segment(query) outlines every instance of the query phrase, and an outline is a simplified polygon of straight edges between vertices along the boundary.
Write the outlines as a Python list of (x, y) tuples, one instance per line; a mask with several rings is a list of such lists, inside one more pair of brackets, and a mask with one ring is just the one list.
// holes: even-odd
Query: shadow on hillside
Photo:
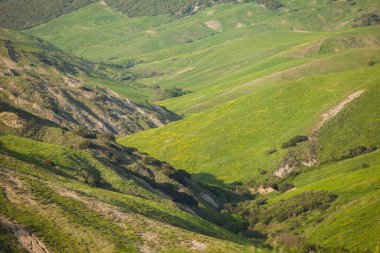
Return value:
[(201, 182), (206, 184), (217, 185), (222, 187), (226, 187), (227, 185), (223, 180), (219, 179), (213, 175), (209, 173), (201, 172), (202, 173), (197, 173), (191, 174), (193, 179), (198, 182)]
[[(63, 177), (70, 179), (77, 179), (71, 175), (68, 174), (61, 170), (57, 169), (53, 166), (46, 165), (42, 163), (43, 161), (20, 153), (5, 147), (4, 146), (0, 140), (0, 153), (4, 155), (15, 159), (23, 162), (30, 165), (35, 166), (34, 168), (42, 168), (46, 170), (54, 173)], [(60, 166), (64, 169), (70, 170), (74, 169), (66, 167)], [(16, 163), (15, 166), (17, 166)]]

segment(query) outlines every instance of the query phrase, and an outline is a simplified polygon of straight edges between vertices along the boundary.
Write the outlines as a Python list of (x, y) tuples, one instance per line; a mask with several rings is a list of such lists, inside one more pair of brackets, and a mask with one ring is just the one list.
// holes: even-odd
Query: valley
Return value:
[[(0, 137), (0, 252), (374, 252), (380, 252), (380, 214), (380, 134), (380, 1), (287, 0), (219, 1), (159, 1), (109, 0), (105, 1), (60, 1), (44, 7), (45, 17), (32, 12), (21, 19), (0, 20)], [(18, 0), (2, 0), (0, 10), (8, 10), (7, 16), (17, 13)], [(33, 1), (39, 7), (43, 1)]]

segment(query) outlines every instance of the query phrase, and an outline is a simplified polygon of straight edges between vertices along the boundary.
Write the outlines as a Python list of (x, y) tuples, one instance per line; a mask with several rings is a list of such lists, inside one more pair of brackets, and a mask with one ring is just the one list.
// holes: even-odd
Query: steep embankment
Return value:
[[(135, 102), (125, 97), (122, 97), (111, 91), (100, 87), (107, 83), (113, 82), (117, 85), (123, 86), (97, 72), (93, 63), (80, 59), (56, 49), (50, 45), (36, 39), (8, 30), (2, 30), (0, 49), (1, 54), (0, 63), (0, 77), (2, 84), (0, 92), (2, 101), (20, 109), (46, 119), (69, 129), (74, 129), (84, 127), (93, 131), (108, 132), (115, 134), (128, 134), (154, 127), (158, 127), (174, 120), (179, 120), (179, 116), (159, 106), (141, 102)], [(6, 125), (17, 124), (17, 114), (8, 111), (1, 114), (2, 123)], [(131, 96), (134, 97), (133, 87), (125, 87), (126, 95), (131, 90)], [(16, 127), (20, 128), (29, 127), (20, 123)]]

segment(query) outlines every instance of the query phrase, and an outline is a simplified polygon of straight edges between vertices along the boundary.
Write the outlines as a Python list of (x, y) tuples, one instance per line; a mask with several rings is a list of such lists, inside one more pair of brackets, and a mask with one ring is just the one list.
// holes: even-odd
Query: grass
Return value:
[[(76, 55), (95, 61), (118, 63), (133, 59), (141, 62), (129, 69), (137, 73), (160, 73), (152, 77), (137, 80), (142, 86), (168, 88), (179, 87), (194, 93), (158, 102), (171, 110), (186, 116), (183, 120), (162, 127), (118, 139), (121, 144), (135, 147), (162, 160), (167, 160), (178, 169), (184, 169), (192, 173), (196, 180), (219, 184), (251, 179), (259, 180), (269, 177), (272, 173), (261, 175), (260, 170), (272, 172), (280, 166), (285, 158), (293, 153), (310, 151), (309, 141), (289, 149), (282, 149), (281, 144), (298, 135), (308, 135), (316, 138), (315, 154), (319, 161), (315, 169), (306, 170), (293, 181), (297, 189), (271, 200), (276, 201), (308, 190), (326, 190), (337, 194), (338, 198), (323, 216), (324, 220), (319, 224), (306, 224), (305, 231), (311, 242), (334, 247), (343, 246), (353, 250), (365, 251), (367, 247), (373, 248), (379, 243), (376, 237), (379, 227), (374, 217), (378, 217), (377, 186), (379, 182), (378, 152), (340, 162), (335, 160), (357, 146), (379, 146), (379, 100), (380, 46), (379, 26), (352, 28), (353, 21), (368, 12), (379, 12), (380, 6), (377, 1), (363, 0), (353, 5), (348, 1), (283, 1), (285, 7), (273, 12), (253, 3), (223, 4), (208, 8), (194, 15), (175, 20), (168, 16), (128, 18), (98, 3), (86, 7), (24, 32), (41, 38)], [(137, 208), (143, 199), (129, 204), (132, 198), (113, 193), (109, 195), (76, 185), (81, 191), (98, 196), (104, 200), (125, 209), (183, 228), (208, 234), (210, 224), (192, 220), (191, 225), (184, 225), (189, 219), (170, 207), (163, 216), (164, 204), (150, 203)], [(361, 89), (366, 90), (362, 96), (350, 104), (317, 133), (311, 132), (322, 114), (335, 106), (349, 95)], [(218, 21), (220, 30), (207, 27), (207, 21)], [(114, 177), (101, 172), (114, 185), (121, 188)], [(113, 89), (123, 94), (124, 88), (116, 83)], [(147, 92), (138, 99), (148, 98), (152, 93)], [(114, 199), (123, 199), (126, 203), (116, 203)], [(376, 62), (374, 66), (368, 67), (369, 60)], [(360, 168), (362, 163), (368, 164), (370, 168)]]
[[(323, 222), (315, 226), (309, 226), (306, 231), (308, 236), (312, 242), (320, 244), (327, 247), (332, 246), (362, 251), (368, 249), (374, 249), (380, 242), (377, 235), (380, 230), (378, 222), (374, 221), (374, 217), (379, 217), (379, 206), (378, 195), (379, 197), (380, 168), (379, 151), (362, 156), (306, 171), (296, 178), (292, 183), (296, 186), (295, 190), (277, 197), (270, 201), (277, 201), (283, 199), (287, 199), (302, 192), (313, 190), (326, 190), (338, 195), (338, 199), (325, 214)], [(364, 163), (369, 165), (368, 169), (361, 167)]]
[[(3, 191), (1, 197), (1, 213), (15, 220), (35, 233), (46, 242), (49, 248), (58, 251), (67, 248), (76, 252), (84, 252), (103, 249), (110, 251), (134, 252), (137, 245), (142, 243), (141, 233), (146, 230), (147, 223), (151, 232), (160, 234), (157, 243), (165, 240), (165, 244), (152, 246), (169, 249), (173, 245), (177, 245), (176, 240), (180, 237), (185, 241), (195, 238), (201, 241), (207, 241), (210, 249), (223, 249), (224, 242), (215, 238), (231, 241), (229, 248), (234, 247), (241, 249), (248, 248), (238, 244), (248, 244), (245, 240), (238, 236), (224, 230), (211, 223), (189, 213), (182, 211), (171, 201), (157, 197), (132, 181), (122, 178), (110, 169), (101, 164), (91, 157), (88, 153), (75, 151), (67, 148), (4, 134), (0, 137), (1, 147), (1, 159), (2, 173), (7, 176), (2, 178), (2, 189), (7, 185), (7, 177), (16, 177), (23, 184), (10, 195), (5, 195)], [(89, 205), (79, 199), (64, 195), (57, 189), (66, 189), (78, 195), (118, 209), (125, 213), (123, 222), (115, 222), (115, 217)], [(100, 173), (116, 190), (90, 187), (77, 178), (77, 172), (84, 168), (92, 169), (92, 173)], [(43, 165), (42, 161), (47, 159), (52, 161), (57, 165), (53, 168)], [(12, 168), (11, 173), (4, 168)], [(33, 202), (26, 201), (33, 198)]]
[[(256, 88), (253, 93), (230, 101), (195, 115), (190, 116), (179, 122), (173, 123), (163, 128), (143, 132), (120, 140), (122, 144), (136, 147), (141, 150), (161, 159), (169, 161), (179, 168), (183, 168), (202, 177), (202, 173), (209, 173), (226, 182), (251, 178), (261, 178), (259, 170), (264, 169), (272, 171), (278, 166), (282, 158), (286, 154), (286, 150), (280, 149), (282, 143), (299, 134), (308, 134), (319, 119), (321, 114), (355, 91), (365, 88), (370, 90), (377, 89), (377, 73), (379, 69), (365, 67), (359, 70), (308, 77), (293, 81), (274, 82)], [(363, 119), (362, 124), (372, 125), (370, 133), (365, 127), (358, 142), (364, 145), (377, 144), (375, 123), (371, 118)], [(376, 114), (373, 100), (371, 104), (363, 102), (362, 107), (357, 111), (357, 115), (362, 115), (363, 110), (371, 111)], [(348, 150), (347, 138), (341, 138), (340, 149)], [(273, 155), (267, 155), (266, 151), (274, 147), (280, 151)], [(353, 122), (345, 128), (360, 131), (360, 127), (350, 127), (356, 123)], [(336, 142), (330, 142), (329, 136), (325, 136), (322, 140), (323, 144)], [(368, 91), (368, 96), (372, 96), (372, 92)], [(340, 137), (334, 134), (335, 138)]]

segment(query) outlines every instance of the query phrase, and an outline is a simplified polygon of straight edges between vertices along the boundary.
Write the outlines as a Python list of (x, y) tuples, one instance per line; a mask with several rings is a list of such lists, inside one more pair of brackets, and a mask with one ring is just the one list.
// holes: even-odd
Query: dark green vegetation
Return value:
[[(1, 30), (1, 116), (1, 189), (3, 228), (0, 235), (10, 248), (19, 247), (9, 234), (9, 219), (45, 242), (47, 248), (57, 251), (71, 247), (76, 251), (188, 251), (235, 252), (253, 251), (252, 244), (261, 249), (276, 251), (281, 248), (298, 252), (378, 252), (380, 228), (379, 222), (380, 148), (379, 76), (380, 70), (380, 1), (344, 1), (258, 0), (254, 1), (104, 1), (91, 4), (20, 33), (9, 30)], [(164, 107), (147, 103), (153, 100)]]
[(19, 0), (2, 0), (0, 3), (0, 26), (2, 27), (19, 29), (31, 27), (45, 22), (59, 16), (70, 12), (80, 8), (89, 4), (97, 0), (35, 0), (31, 1)]
[(231, 0), (218, 0), (214, 1), (206, 0), (171, 0), (165, 1), (145, 0), (141, 1), (131, 0), (106, 0), (105, 2), (115, 9), (124, 13), (129, 17), (146, 16), (151, 16), (169, 14), (175, 16), (181, 16), (191, 14), (195, 12), (200, 8), (209, 7), (216, 3), (231, 2)]

